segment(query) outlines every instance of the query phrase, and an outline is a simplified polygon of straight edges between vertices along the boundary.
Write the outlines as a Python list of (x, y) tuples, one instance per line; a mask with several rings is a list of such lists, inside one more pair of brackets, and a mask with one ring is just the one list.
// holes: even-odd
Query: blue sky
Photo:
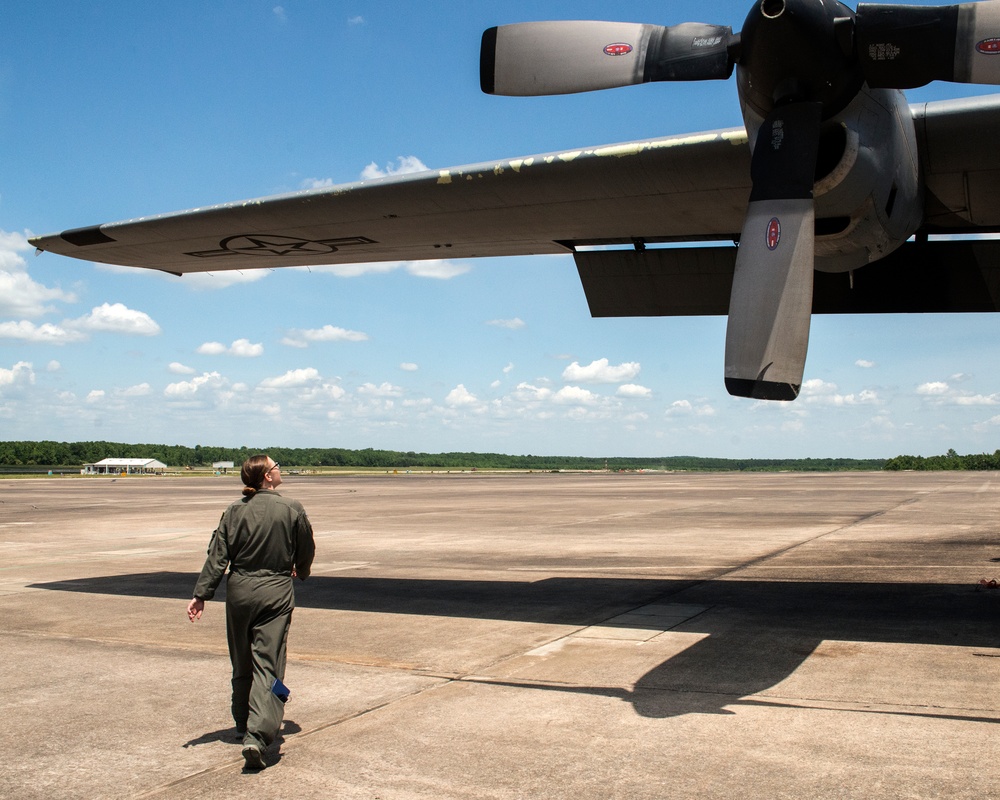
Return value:
[[(367, 447), (435, 452), (461, 450), (543, 454), (757, 457), (890, 457), (899, 453), (992, 452), (1000, 446), (1000, 320), (996, 315), (814, 317), (803, 394), (792, 404), (729, 398), (722, 383), (725, 318), (591, 319), (571, 257), (547, 257), (382, 265), (352, 271), (286, 270), (177, 277), (95, 265), (31, 251), (25, 236), (357, 179), (421, 166), (438, 168), (576, 147), (741, 125), (734, 81), (652, 85), (556, 98), (501, 98), (482, 95), (478, 85), (478, 40), (487, 26), (536, 19), (616, 19), (664, 24), (695, 20), (742, 27), (747, 2), (346, 2), (342, 1), (94, 2), (3, 3), (0, 12), (0, 439), (102, 440), (236, 446)], [(909, 93), (912, 101), (985, 94), (990, 88), (938, 85)]]

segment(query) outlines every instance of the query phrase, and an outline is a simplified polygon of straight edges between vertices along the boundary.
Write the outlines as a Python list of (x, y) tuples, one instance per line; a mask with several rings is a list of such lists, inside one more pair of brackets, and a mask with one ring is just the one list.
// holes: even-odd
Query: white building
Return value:
[(150, 474), (163, 473), (168, 467), (156, 459), (131, 458), (106, 458), (96, 463), (83, 465), (81, 473), (86, 475), (105, 474), (119, 475), (124, 474)]

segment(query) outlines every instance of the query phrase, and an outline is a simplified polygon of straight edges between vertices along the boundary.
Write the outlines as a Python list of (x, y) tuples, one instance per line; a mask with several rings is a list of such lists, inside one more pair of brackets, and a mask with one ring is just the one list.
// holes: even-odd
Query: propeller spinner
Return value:
[(822, 122), (845, 108), (866, 83), (873, 87), (904, 89), (923, 85), (933, 80), (1000, 84), (1000, 0), (934, 7), (861, 3), (856, 12), (836, 0), (760, 0), (750, 11), (739, 35), (728, 27), (690, 22), (672, 26), (582, 21), (522, 23), (491, 28), (482, 35), (481, 84), (484, 92), (505, 95), (545, 95), (587, 91), (657, 81), (727, 79), (736, 66), (741, 102), (763, 122), (756, 135), (751, 162), (752, 191), (741, 234), (730, 303), (726, 345), (725, 383), (732, 395), (775, 400), (794, 400), (801, 388), (811, 316), (814, 254), (813, 186)]

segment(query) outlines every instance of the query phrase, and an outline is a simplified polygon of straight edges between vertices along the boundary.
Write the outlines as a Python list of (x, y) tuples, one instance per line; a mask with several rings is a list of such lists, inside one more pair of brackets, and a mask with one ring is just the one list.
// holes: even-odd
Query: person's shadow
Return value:
[[(236, 745), (242, 744), (242, 737), (237, 735), (235, 727), (228, 728), (207, 732), (184, 743), (182, 748), (189, 748), (214, 742), (221, 742)], [(269, 749), (269, 755), (272, 761), (280, 760), (280, 746), (285, 741), (285, 737), (300, 733), (303, 729), (291, 719), (285, 719), (274, 742)]]

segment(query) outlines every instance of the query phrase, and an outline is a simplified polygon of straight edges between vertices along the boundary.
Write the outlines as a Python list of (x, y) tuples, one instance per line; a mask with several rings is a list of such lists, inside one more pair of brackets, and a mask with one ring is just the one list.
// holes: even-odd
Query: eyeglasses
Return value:
[(265, 471), (265, 475), (266, 475), (273, 471), (273, 470), (280, 469), (280, 465), (279, 463), (275, 463), (272, 467)]

